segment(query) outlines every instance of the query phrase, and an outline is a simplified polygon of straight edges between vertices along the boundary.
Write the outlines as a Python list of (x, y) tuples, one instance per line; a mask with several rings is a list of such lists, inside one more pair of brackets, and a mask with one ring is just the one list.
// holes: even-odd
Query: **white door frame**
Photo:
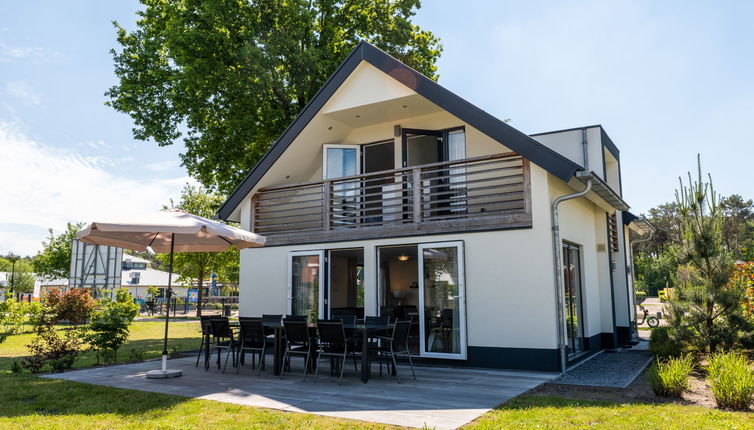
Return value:
[[(464, 249), (464, 245), (462, 241), (423, 243), (418, 244), (418, 256), (417, 261), (418, 267), (419, 289), (420, 356), (425, 357), (466, 360), (467, 356), (466, 313), (465, 286), (465, 273), (464, 262), (465, 258)], [(431, 248), (442, 248), (445, 247), (456, 247), (458, 250), (458, 290), (459, 318), (460, 354), (450, 353), (427, 352), (426, 347), (425, 334), (426, 330), (425, 305), (424, 264), (423, 253), (424, 249)]]
[(359, 175), (361, 172), (361, 145), (341, 144), (322, 144), (323, 151), (322, 170), (322, 175), (323, 179), (335, 179), (333, 178), (328, 178), (327, 165), (327, 155), (328, 149), (356, 149), (356, 171), (355, 175)]
[(292, 260), (294, 256), (317, 256), (319, 259), (319, 271), (318, 275), (319, 279), (318, 298), (318, 309), (319, 311), (318, 318), (324, 318), (324, 291), (326, 287), (325, 283), (325, 269), (326, 263), (324, 250), (310, 250), (308, 251), (290, 251), (288, 254), (288, 265), (287, 282), (288, 286), (287, 293), (287, 314), (292, 315), (292, 269), (293, 271)]

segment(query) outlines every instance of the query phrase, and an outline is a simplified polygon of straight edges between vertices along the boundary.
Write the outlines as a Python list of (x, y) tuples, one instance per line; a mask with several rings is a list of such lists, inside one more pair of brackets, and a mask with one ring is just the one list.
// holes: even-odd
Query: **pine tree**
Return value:
[(675, 251), (680, 264), (677, 277), (678, 283), (670, 303), (674, 337), (683, 345), (702, 352), (712, 352), (735, 345), (743, 331), (751, 330), (742, 310), (744, 291), (728, 282), (734, 265), (733, 254), (726, 246), (723, 234), (725, 217), (717, 195), (713, 187), (711, 176), (707, 175), (710, 182), (705, 182), (702, 173), (701, 162), (698, 157), (698, 175), (694, 181), (689, 172), (687, 185), (679, 178), (680, 188), (675, 192), (681, 220), (681, 240)]

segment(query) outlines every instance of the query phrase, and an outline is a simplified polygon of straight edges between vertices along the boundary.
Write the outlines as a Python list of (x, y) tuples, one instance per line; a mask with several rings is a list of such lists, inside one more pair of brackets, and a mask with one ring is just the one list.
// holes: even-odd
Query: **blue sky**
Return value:
[[(445, 49), (439, 63), (440, 83), (483, 109), (502, 118), (511, 118), (514, 128), (530, 133), (601, 123), (621, 151), (625, 198), (637, 213), (672, 199), (678, 176), (695, 167), (696, 153), (701, 153), (705, 170), (710, 171), (720, 193), (754, 197), (751, 190), (754, 137), (754, 34), (753, 2), (625, 1), (522, 2), (425, 0), (414, 21), (441, 38)], [(180, 145), (164, 148), (132, 139), (130, 118), (104, 106), (104, 92), (115, 82), (109, 50), (116, 45), (112, 19), (132, 29), (138, 4), (134, 1), (69, 1), (4, 2), (0, 7), (0, 251), (35, 254), (50, 227), (60, 232), (66, 221), (89, 220), (117, 212), (140, 212), (156, 209), (178, 195), (182, 186), (189, 180), (178, 159)]]

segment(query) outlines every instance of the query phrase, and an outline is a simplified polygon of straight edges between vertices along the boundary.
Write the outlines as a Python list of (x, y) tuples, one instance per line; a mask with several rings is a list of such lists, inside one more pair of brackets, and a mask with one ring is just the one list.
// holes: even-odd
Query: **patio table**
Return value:
[(371, 358), (368, 347), (369, 345), (369, 338), (381, 335), (385, 335), (393, 326), (390, 324), (368, 324), (358, 323), (354, 325), (347, 324), (343, 326), (345, 329), (362, 335), (361, 380), (365, 383), (367, 383), (371, 376)]

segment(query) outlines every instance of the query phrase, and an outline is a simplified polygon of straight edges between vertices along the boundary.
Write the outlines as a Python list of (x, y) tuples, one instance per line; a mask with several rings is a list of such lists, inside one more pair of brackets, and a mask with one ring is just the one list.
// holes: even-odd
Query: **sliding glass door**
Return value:
[(466, 329), (463, 242), (444, 242), (418, 245), (420, 333), (420, 355), (429, 357), (466, 359)]
[(288, 315), (305, 315), (309, 317), (310, 321), (314, 321), (318, 318), (323, 318), (324, 268), (324, 251), (301, 251), (289, 253), (288, 277), (289, 281), (288, 292)]
[(563, 272), (566, 313), (566, 325), (568, 340), (568, 350), (569, 354), (575, 354), (583, 351), (584, 327), (584, 314), (583, 305), (580, 256), (579, 247), (569, 243), (564, 243), (562, 248), (563, 260)]

